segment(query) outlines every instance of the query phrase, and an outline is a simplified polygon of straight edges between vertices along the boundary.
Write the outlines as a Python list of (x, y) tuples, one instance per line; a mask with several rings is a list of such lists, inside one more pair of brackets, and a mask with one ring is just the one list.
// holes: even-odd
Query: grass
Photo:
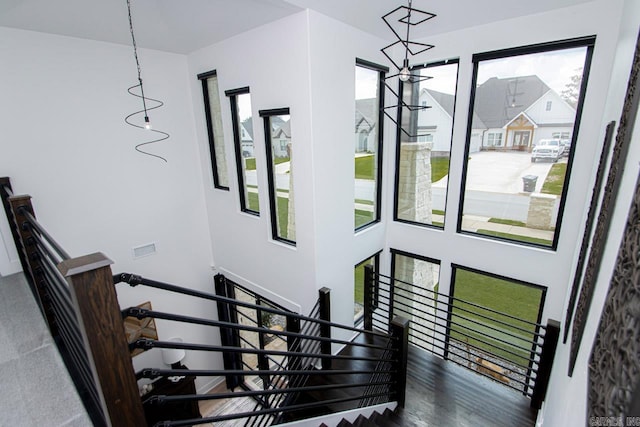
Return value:
[(550, 240), (545, 239), (526, 236), (522, 236), (513, 234), (500, 232), (491, 230), (478, 229), (476, 233), (490, 236), (499, 237), (511, 240), (530, 243), (539, 244), (547, 246), (551, 246), (553, 242)]
[(355, 228), (362, 226), (371, 222), (374, 220), (374, 213), (371, 211), (360, 210), (356, 209), (355, 212)]
[(567, 163), (557, 163), (552, 166), (540, 192), (553, 195), (561, 195), (563, 188), (565, 180), (566, 173)]
[[(376, 157), (373, 155), (355, 157), (355, 179), (365, 179), (374, 180), (376, 167), (375, 162)], [(448, 175), (449, 169), (449, 157), (431, 157), (431, 177), (433, 183)]]
[(508, 225), (526, 227), (526, 223), (521, 221), (513, 220), (498, 218), (489, 218), (488, 222)]
[[(454, 297), (463, 300), (467, 301), (531, 322), (537, 322), (542, 295), (542, 290), (532, 287), (478, 273), (457, 269), (455, 274)], [(523, 337), (528, 340), (533, 340), (533, 326), (529, 325), (470, 306), (462, 302), (456, 301), (453, 308), (454, 320), (463, 326), (452, 325), (452, 337), (498, 355), (518, 364), (527, 366), (530, 346), (526, 342), (499, 332), (480, 327), (472, 322), (458, 318), (456, 314), (487, 324), (491, 326)], [(527, 349), (527, 351), (514, 348), (477, 333), (465, 330), (465, 326), (490, 334), (495, 337)], [(514, 326), (509, 326), (488, 320), (477, 314), (482, 314)], [(487, 344), (473, 338), (479, 338), (495, 345)], [(516, 328), (526, 329), (532, 332), (526, 333)], [(461, 332), (472, 337), (466, 337)], [(518, 355), (510, 354), (510, 351)], [(505, 351), (499, 347), (509, 350)]]
[[(286, 197), (277, 197), (277, 208), (279, 237), (284, 238), (288, 238), (288, 203), (289, 199)], [(259, 203), (258, 194), (254, 192), (248, 192), (248, 207), (250, 210), (259, 212)]]
[[(245, 170), (256, 170), (256, 158), (254, 157), (249, 157), (245, 158)], [(276, 157), (274, 162), (276, 165), (282, 163), (290, 161), (290, 157)]]
[(362, 179), (375, 180), (375, 171), (376, 167), (375, 162), (375, 155), (366, 155), (368, 156), (355, 157), (355, 179)]
[(449, 169), (449, 157), (431, 157), (431, 174), (432, 182), (436, 182), (448, 175)]

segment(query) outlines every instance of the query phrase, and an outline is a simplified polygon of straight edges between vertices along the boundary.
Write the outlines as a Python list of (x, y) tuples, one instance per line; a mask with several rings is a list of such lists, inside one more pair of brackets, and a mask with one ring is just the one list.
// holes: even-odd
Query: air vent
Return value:
[(148, 244), (136, 247), (133, 248), (133, 258), (135, 259), (148, 256), (156, 253), (156, 245), (155, 243), (152, 243)]

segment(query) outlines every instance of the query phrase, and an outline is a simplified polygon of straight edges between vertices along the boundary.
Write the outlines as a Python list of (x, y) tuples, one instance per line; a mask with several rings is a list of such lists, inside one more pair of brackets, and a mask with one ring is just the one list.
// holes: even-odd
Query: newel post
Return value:
[[(331, 322), (331, 317), (330, 290), (331, 289), (324, 287), (319, 290), (319, 316), (321, 320)], [(320, 336), (324, 338), (331, 338), (331, 326), (324, 324), (320, 324)], [(330, 341), (321, 341), (321, 353), (325, 355), (332, 355), (331, 343)], [(331, 369), (332, 363), (331, 358), (322, 358), (322, 369), (325, 370)]]
[(530, 407), (540, 409), (546, 395), (552, 368), (560, 333), (560, 321), (549, 319), (546, 326), (546, 331), (542, 348), (540, 359), (538, 363), (538, 370), (532, 394)]
[(405, 406), (406, 394), (407, 372), (407, 364), (409, 344), (409, 320), (399, 316), (395, 316), (391, 323), (390, 328), (392, 339), (397, 340), (393, 347), (397, 349), (394, 362), (392, 363), (393, 369), (396, 373), (397, 385), (397, 401), (399, 406), (403, 408)]
[(112, 261), (101, 253), (97, 253), (63, 261), (57, 267), (68, 282), (82, 338), (87, 349), (87, 356), (105, 415), (112, 426), (133, 427), (146, 425), (145, 418), (126, 337), (124, 331), (124, 325), (116, 294), (111, 267)]
[[(2, 200), (3, 207), (7, 218), (18, 255), (23, 271), (27, 280), (31, 280), (28, 271), (28, 265), (24, 253), (19, 246), (20, 246), (20, 236), (16, 225), (13, 220), (13, 216), (10, 202), (8, 201), (9, 197), (13, 196), (13, 191), (9, 177), (0, 177), (0, 197)], [(34, 283), (30, 283), (32, 287)]]
[[(214, 278), (215, 293), (219, 296), (231, 299), (235, 299), (235, 291), (232, 283), (228, 282), (225, 276), (221, 274), (216, 274)], [(237, 312), (234, 307), (229, 302), (217, 301), (218, 319), (223, 322), (238, 324)], [(222, 345), (240, 348), (239, 330), (226, 327), (219, 328)], [(223, 363), (226, 370), (242, 370), (242, 355), (239, 353), (223, 352)], [(237, 375), (226, 375), (225, 378), (227, 388), (232, 390), (241, 385), (244, 380), (243, 376)]]

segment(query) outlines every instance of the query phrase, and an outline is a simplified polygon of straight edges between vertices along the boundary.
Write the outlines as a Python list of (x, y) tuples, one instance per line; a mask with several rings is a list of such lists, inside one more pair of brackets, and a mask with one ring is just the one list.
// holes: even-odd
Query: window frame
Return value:
[[(530, 287), (541, 291), (540, 303), (537, 316), (535, 323), (541, 326), (548, 288), (548, 287), (525, 281), (469, 267), (454, 263), (451, 263), (451, 275), (449, 291), (449, 302), (452, 306), (455, 296), (455, 287), (456, 275), (458, 270), (463, 270), (471, 273), (483, 275), (492, 278), (510, 282), (519, 285)], [(449, 347), (451, 331), (451, 326), (453, 309), (450, 309), (447, 314), (446, 332), (444, 358), (447, 359), (449, 354)], [(530, 359), (526, 377), (529, 377), (533, 368), (533, 360)], [(534, 360), (535, 352), (535, 346), (532, 345), (529, 358)], [(537, 325), (534, 333), (539, 333), (541, 328)]]
[[(278, 219), (279, 221), (277, 206), (277, 192), (275, 176), (275, 169), (273, 163), (273, 152), (272, 145), (273, 141), (271, 136), (272, 132), (271, 127), (271, 117), (286, 115), (290, 115), (290, 107), (266, 110), (259, 110), (259, 116), (263, 118), (264, 126), (264, 133), (267, 162), (269, 201), (269, 207), (271, 222), (272, 239), (282, 242), (292, 246), (296, 246), (296, 241), (278, 235)], [(291, 156), (290, 161), (292, 160), (293, 156)]]
[[(356, 227), (354, 223), (355, 233), (381, 222), (382, 188), (382, 180), (383, 176), (382, 172), (383, 164), (384, 117), (385, 95), (385, 83), (386, 75), (389, 71), (388, 67), (356, 57), (355, 62), (355, 67), (360, 67), (374, 71), (378, 73), (378, 115), (377, 124), (376, 159), (376, 187), (374, 205), (375, 210), (374, 217), (371, 221)], [(355, 184), (355, 170), (354, 172), (354, 186)], [(356, 102), (354, 98), (354, 107)]]
[[(569, 187), (577, 137), (579, 132), (587, 86), (589, 79), (590, 71), (596, 39), (595, 35), (587, 36), (529, 45), (503, 49), (474, 54), (472, 58), (473, 69), (472, 74), (464, 156), (464, 161), (462, 167), (461, 185), (460, 189), (456, 233), (474, 236), (484, 239), (509, 243), (524, 246), (534, 247), (552, 251), (556, 251), (563, 221), (567, 195)], [(576, 113), (571, 136), (571, 147), (568, 157), (564, 183), (558, 209), (558, 213), (552, 242), (551, 246), (538, 243), (528, 242), (496, 236), (487, 235), (462, 229), (468, 165), (472, 127), (475, 103), (477, 81), (479, 64), (483, 61), (513, 57), (546, 52), (558, 51), (573, 48), (586, 48), (584, 65), (578, 101), (576, 107)]]
[[(260, 212), (248, 208), (248, 190), (245, 182), (243, 165), (244, 159), (242, 156), (240, 121), (238, 115), (238, 107), (237, 96), (239, 95), (250, 94), (250, 87), (248, 86), (224, 91), (225, 95), (229, 98), (231, 110), (231, 114), (233, 129), (234, 145), (234, 149), (236, 160), (236, 169), (237, 173), (239, 194), (241, 211), (256, 216), (260, 216)], [(254, 151), (255, 149), (255, 139), (254, 141)]]
[[(446, 224), (441, 225), (430, 224), (399, 218), (398, 214), (399, 200), (398, 188), (400, 180), (400, 175), (401, 135), (403, 132), (401, 128), (402, 120), (402, 113), (403, 107), (397, 109), (395, 142), (396, 140), (395, 167), (394, 185), (393, 198), (393, 222), (416, 225), (422, 227), (443, 231)], [(457, 64), (456, 71), (456, 84), (453, 102), (452, 125), (449, 149), (449, 171), (451, 164), (451, 151), (453, 148), (453, 130), (455, 126), (457, 116), (456, 111), (460, 70), (460, 58), (452, 58), (411, 66), (410, 68), (411, 74), (416, 70), (427, 69), (433, 67), (448, 65), (453, 64)], [(449, 192), (449, 185), (447, 184), (445, 195), (445, 222), (446, 220), (446, 209)], [(404, 85), (402, 81), (399, 81), (398, 92), (402, 97)], [(402, 105), (403, 100), (399, 99), (399, 104)]]
[[(216, 77), (216, 84), (218, 84), (217, 79), (217, 70), (212, 70), (197, 75), (198, 80), (200, 80), (203, 93), (203, 97), (206, 123), (211, 165), (214, 188), (222, 190), (229, 191), (231, 187), (222, 185), (220, 182), (220, 175), (218, 159), (215, 150), (215, 146), (216, 142), (214, 134), (212, 114), (210, 104), (211, 100), (209, 94), (209, 88), (208, 84), (211, 77)], [(224, 149), (224, 138), (223, 136), (222, 146)], [(219, 98), (217, 101), (222, 109)], [(227, 167), (227, 182), (229, 180)]]
[[(380, 255), (384, 251), (380, 250), (379, 251), (357, 263), (354, 267), (354, 270), (358, 268), (364, 264), (372, 258), (374, 259), (373, 263), (374, 271), (376, 273), (380, 272)], [(379, 285), (378, 280), (375, 280), (374, 283), (375, 288), (373, 290), (373, 307), (376, 308), (378, 307), (379, 297)], [(365, 314), (363, 309), (362, 314), (357, 318), (354, 317), (354, 327), (364, 327), (364, 322)], [(354, 307), (356, 302), (355, 299), (355, 289), (356, 283), (354, 283)]]

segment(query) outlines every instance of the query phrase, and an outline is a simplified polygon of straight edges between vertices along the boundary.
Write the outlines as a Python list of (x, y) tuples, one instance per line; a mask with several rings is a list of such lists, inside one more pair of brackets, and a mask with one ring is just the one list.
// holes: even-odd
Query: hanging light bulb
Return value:
[(403, 67), (400, 71), (398, 75), (399, 79), (403, 82), (404, 82), (408, 81), (411, 76), (411, 73), (409, 69), (408, 63), (408, 59), (403, 60)]
[(145, 115), (144, 119), (145, 125), (144, 123), (144, 128), (148, 130), (152, 129), (152, 126), (150, 122), (149, 117)]

